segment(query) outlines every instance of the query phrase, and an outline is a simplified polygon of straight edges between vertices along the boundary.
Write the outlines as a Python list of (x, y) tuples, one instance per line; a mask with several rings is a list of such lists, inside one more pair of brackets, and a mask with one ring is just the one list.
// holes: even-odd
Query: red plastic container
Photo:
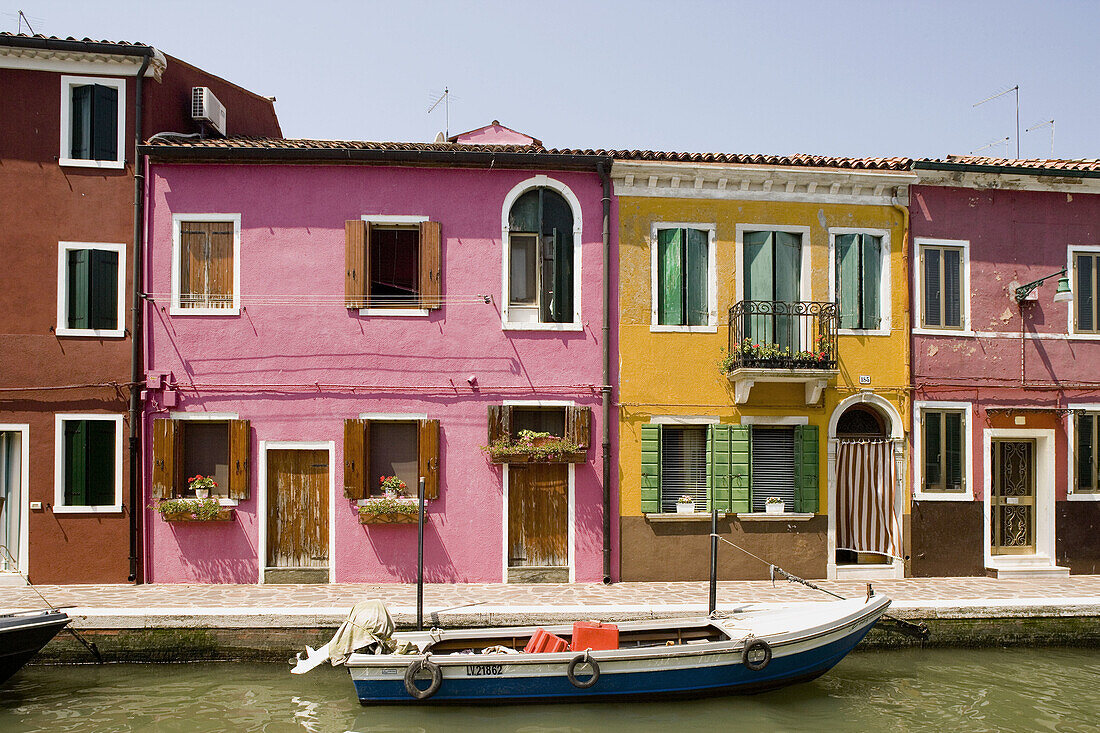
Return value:
[(574, 622), (571, 651), (598, 650), (613, 650), (619, 648), (619, 630), (617, 625), (597, 622)]
[(549, 653), (562, 652), (568, 650), (569, 646), (568, 642), (564, 639), (539, 628), (532, 637), (524, 649), (524, 653)]

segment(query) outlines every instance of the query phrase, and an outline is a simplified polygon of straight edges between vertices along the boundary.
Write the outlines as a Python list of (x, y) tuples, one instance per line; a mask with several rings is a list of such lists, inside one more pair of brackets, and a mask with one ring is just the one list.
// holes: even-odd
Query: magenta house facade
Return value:
[[(609, 161), (597, 154), (547, 151), (539, 145), (343, 143), (254, 139), (163, 141), (147, 146), (147, 388), (143, 453), (146, 472), (146, 579), (158, 583), (409, 582), (417, 577), (417, 528), (399, 494), (415, 494), (422, 476), (428, 497), (425, 531), (425, 577), (428, 582), (598, 582), (611, 574), (609, 516), (615, 516), (607, 464), (610, 338), (605, 293), (616, 290), (603, 266), (613, 212), (603, 188)], [(216, 478), (217, 519), (198, 521), (170, 501), (194, 497), (190, 479), (197, 474)]]
[(922, 184), (911, 188), (911, 229), (913, 426), (912, 574), (918, 576), (986, 575), (1031, 577), (1100, 572), (1100, 498), (1097, 419), (1100, 414), (1100, 324), (1097, 291), (1100, 269), (1100, 166), (1094, 161), (991, 161), (987, 159), (953, 158), (915, 163)]

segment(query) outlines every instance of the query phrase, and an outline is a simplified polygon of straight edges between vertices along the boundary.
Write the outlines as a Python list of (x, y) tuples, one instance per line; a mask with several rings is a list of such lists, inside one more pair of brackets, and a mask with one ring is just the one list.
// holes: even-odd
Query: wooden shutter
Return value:
[(684, 243), (684, 305), (685, 325), (692, 326), (707, 325), (709, 321), (709, 287), (708, 283), (709, 263), (709, 233), (703, 230), (687, 229)]
[(92, 129), (92, 85), (71, 87), (71, 99), (70, 154), (73, 159), (92, 159), (92, 145), (91, 141)]
[(578, 446), (581, 450), (587, 450), (591, 444), (591, 416), (592, 412), (590, 407), (568, 406), (566, 408), (564, 437)]
[(683, 255), (683, 229), (658, 229), (658, 324), (663, 325), (683, 325)]
[(709, 508), (716, 508), (721, 512), (729, 512), (731, 505), (731, 471), (732, 441), (731, 430), (734, 426), (726, 424), (708, 425), (707, 436), (707, 488)]
[(430, 221), (420, 223), (419, 262), (419, 280), (420, 302), (421, 308), (430, 309), (437, 309), (441, 307), (441, 228), (439, 222)]
[(230, 420), (229, 425), (229, 498), (240, 501), (249, 499), (250, 480), (251, 433), (249, 420)]
[(359, 220), (347, 220), (345, 224), (345, 307), (357, 309), (367, 307), (369, 286), (369, 223)]
[(439, 495), (440, 453), (439, 433), (440, 425), (439, 420), (433, 419), (419, 421), (418, 452), (418, 475), (425, 478), (425, 499), (437, 499)]
[(351, 499), (366, 499), (370, 492), (366, 482), (366, 476), (369, 470), (367, 461), (368, 457), (367, 451), (369, 431), (369, 421), (360, 419), (345, 419), (344, 424), (344, 496)]
[(230, 222), (215, 222), (209, 224), (209, 271), (207, 289), (208, 298), (207, 307), (233, 307), (234, 296), (234, 224)]
[(93, 125), (92, 129), (93, 145), (93, 159), (98, 160), (112, 161), (119, 159), (118, 150), (118, 92), (116, 88), (97, 84), (93, 86)]
[(90, 250), (90, 281), (88, 286), (89, 294), (90, 328), (106, 330), (118, 329), (118, 253), (114, 251), (100, 250)]
[(729, 508), (731, 512), (745, 513), (752, 512), (751, 475), (752, 434), (750, 425), (730, 425), (729, 429), (730, 451), (729, 455), (730, 487), (730, 501)]
[(861, 320), (858, 327), (866, 329), (878, 329), (881, 321), (881, 303), (882, 245), (881, 237), (865, 234), (861, 238), (861, 277), (862, 281), (861, 304)]
[(153, 423), (153, 469), (151, 493), (153, 499), (165, 499), (173, 497), (181, 487), (176, 477), (182, 472), (182, 462), (179, 449), (182, 432), (179, 428), (179, 421), (170, 419), (155, 419)]
[(116, 422), (101, 420), (85, 420), (86, 452), (85, 496), (88, 506), (111, 506), (115, 504), (116, 495), (115, 486), (116, 449), (115, 442)]
[(642, 424), (641, 429), (641, 484), (640, 493), (642, 514), (659, 513), (661, 505), (660, 461), (661, 449), (662, 426), (657, 424)]
[(819, 450), (818, 427), (813, 425), (795, 426), (795, 511), (817, 513), (819, 505)]
[(68, 267), (67, 280), (68, 287), (67, 308), (68, 312), (65, 325), (70, 328), (90, 329), (89, 286), (90, 259), (91, 249), (68, 250), (67, 263)]
[(512, 406), (490, 405), (488, 408), (488, 444), (491, 445), (501, 440), (511, 440)]
[(88, 444), (87, 437), (88, 421), (78, 420), (71, 420), (64, 423), (64, 455), (65, 459), (64, 472), (64, 500), (66, 506), (88, 506), (87, 487), (88, 482), (87, 471), (87, 452)]

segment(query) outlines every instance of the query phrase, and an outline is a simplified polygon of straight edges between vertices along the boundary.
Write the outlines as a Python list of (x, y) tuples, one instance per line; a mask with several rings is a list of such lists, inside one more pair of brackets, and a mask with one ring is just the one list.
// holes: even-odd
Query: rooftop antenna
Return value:
[(37, 35), (31, 26), (29, 19), (21, 9), (18, 12), (18, 16), (19, 24), (17, 30), (17, 34), (21, 31), (23, 22), (25, 22), (31, 35)]
[(445, 87), (442, 93), (433, 103), (426, 112), (430, 114), (442, 101), (445, 108), (445, 139), (449, 139), (449, 105), (450, 97), (449, 88)]
[(1005, 156), (1008, 157), (1008, 152), (1010, 137), (1006, 135), (1006, 137), (995, 140), (974, 150), (970, 151), (972, 155), (997, 145), (1004, 144), (1006, 148), (1005, 152)]
[(1030, 132), (1049, 125), (1051, 130), (1050, 134), (1051, 144), (1050, 155), (1053, 160), (1054, 156), (1054, 146), (1055, 124), (1055, 120), (1051, 119), (1034, 125), (1026, 129), (1025, 132)]
[[(1015, 92), (1016, 106), (1016, 158), (1020, 159), (1020, 143), (1019, 120), (1019, 85), (1018, 84), (1008, 89), (1002, 91), (973, 104), (972, 106), (975, 107), (998, 98), (1010, 92)], [(1006, 158), (1008, 153), (1006, 145)]]

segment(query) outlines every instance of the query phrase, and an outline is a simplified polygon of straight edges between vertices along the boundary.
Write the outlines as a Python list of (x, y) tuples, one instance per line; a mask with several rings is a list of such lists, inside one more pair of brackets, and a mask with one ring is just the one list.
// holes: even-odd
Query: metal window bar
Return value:
[(730, 368), (810, 369), (833, 370), (838, 368), (838, 339), (839, 309), (836, 303), (826, 302), (741, 301), (729, 309), (729, 353), (732, 357)]

